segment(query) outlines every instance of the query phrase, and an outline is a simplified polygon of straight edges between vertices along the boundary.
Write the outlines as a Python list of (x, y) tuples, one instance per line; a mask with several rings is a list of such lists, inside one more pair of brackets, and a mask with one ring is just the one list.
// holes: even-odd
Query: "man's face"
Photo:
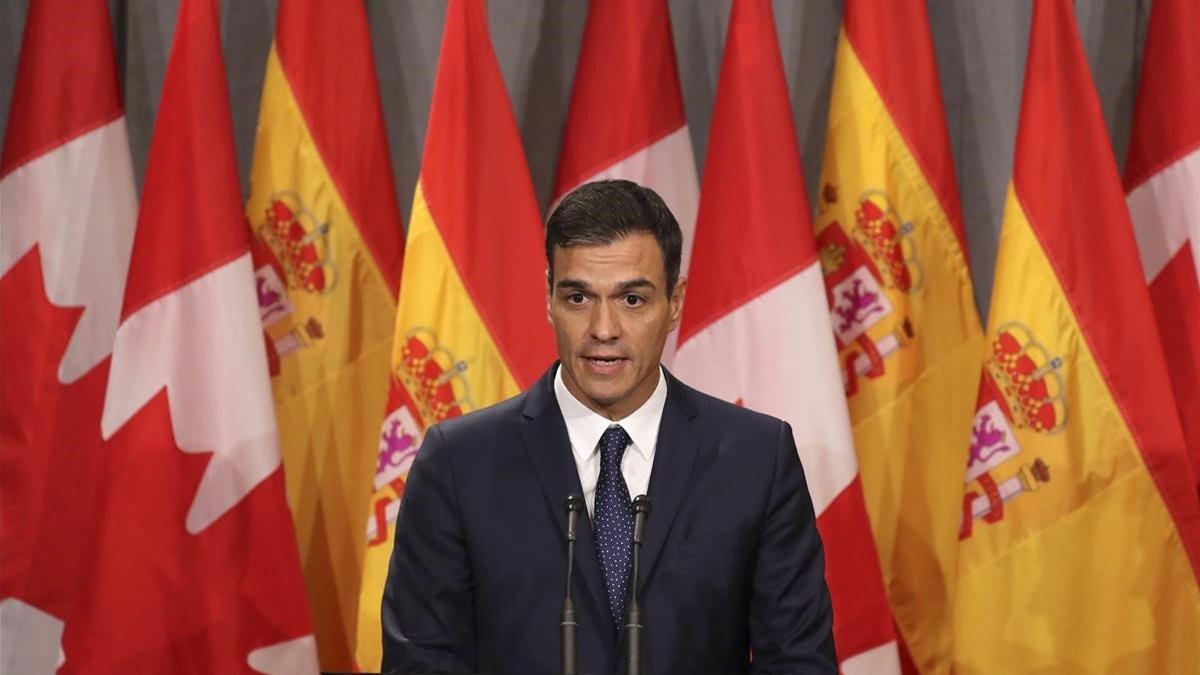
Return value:
[(624, 418), (646, 401), (656, 388), (660, 360), (667, 336), (678, 324), (687, 280), (679, 279), (670, 298), (666, 293), (667, 279), (662, 252), (653, 235), (637, 232), (609, 245), (556, 248), (554, 252), (553, 287), (548, 289), (548, 314), (555, 331), (564, 382), (569, 391), (592, 410), (612, 420)]

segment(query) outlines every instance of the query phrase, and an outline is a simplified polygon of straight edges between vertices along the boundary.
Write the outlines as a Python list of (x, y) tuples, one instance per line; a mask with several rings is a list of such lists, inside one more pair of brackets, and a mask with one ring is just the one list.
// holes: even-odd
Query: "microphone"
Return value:
[(564, 675), (577, 675), (577, 660), (576, 635), (577, 625), (572, 597), (572, 583), (574, 550), (577, 534), (577, 524), (579, 515), (586, 507), (584, 498), (576, 492), (568, 496), (565, 503), (567, 511), (567, 557), (566, 588), (560, 623), (561, 670)]
[(651, 502), (647, 495), (642, 494), (634, 498), (632, 505), (634, 516), (634, 523), (632, 547), (631, 593), (626, 615), (627, 675), (640, 675), (641, 652), (640, 648), (641, 620), (641, 611), (638, 595), (639, 555), (643, 537), (645, 521), (650, 511)]

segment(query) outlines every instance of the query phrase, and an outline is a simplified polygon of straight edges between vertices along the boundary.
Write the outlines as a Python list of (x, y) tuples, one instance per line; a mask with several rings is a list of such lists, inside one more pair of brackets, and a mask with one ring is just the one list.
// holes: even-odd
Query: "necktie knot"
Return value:
[(607, 428), (602, 435), (600, 441), (601, 461), (602, 465), (615, 462), (618, 466), (626, 448), (631, 444), (632, 440), (626, 431), (618, 424)]

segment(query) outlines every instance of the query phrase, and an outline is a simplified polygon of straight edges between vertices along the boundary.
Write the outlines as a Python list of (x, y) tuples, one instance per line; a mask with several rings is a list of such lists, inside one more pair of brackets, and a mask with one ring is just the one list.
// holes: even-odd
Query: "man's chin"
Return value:
[(615, 391), (610, 387), (589, 387), (585, 385), (583, 391), (586, 397), (597, 406), (609, 408), (620, 403), (628, 394), (628, 390)]
[(614, 388), (611, 382), (606, 382), (596, 387), (599, 383), (589, 382), (585, 380), (581, 384), (580, 390), (583, 395), (583, 402), (590, 408), (597, 412), (604, 414), (618, 406), (629, 396), (630, 388)]

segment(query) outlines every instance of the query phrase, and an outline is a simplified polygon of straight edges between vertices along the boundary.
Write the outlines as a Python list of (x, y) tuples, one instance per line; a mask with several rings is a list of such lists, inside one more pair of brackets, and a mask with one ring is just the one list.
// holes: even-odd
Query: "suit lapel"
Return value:
[(668, 373), (668, 394), (656, 444), (655, 455), (648, 492), (651, 503), (651, 510), (646, 520), (640, 561), (639, 588), (644, 589), (658, 562), (683, 496), (699, 449), (699, 425), (695, 421), (697, 413), (685, 386)]
[[(558, 541), (562, 542), (564, 554), (566, 547), (566, 498), (571, 493), (583, 494), (564, 421), (554, 393), (554, 366), (528, 391), (523, 412), (526, 422), (521, 431), (526, 452), (534, 469), (558, 530)], [(593, 530), (586, 512), (579, 520), (575, 550), (575, 589), (582, 587), (584, 597), (589, 598), (597, 619), (612, 621), (604, 591), (603, 577), (596, 554)]]

